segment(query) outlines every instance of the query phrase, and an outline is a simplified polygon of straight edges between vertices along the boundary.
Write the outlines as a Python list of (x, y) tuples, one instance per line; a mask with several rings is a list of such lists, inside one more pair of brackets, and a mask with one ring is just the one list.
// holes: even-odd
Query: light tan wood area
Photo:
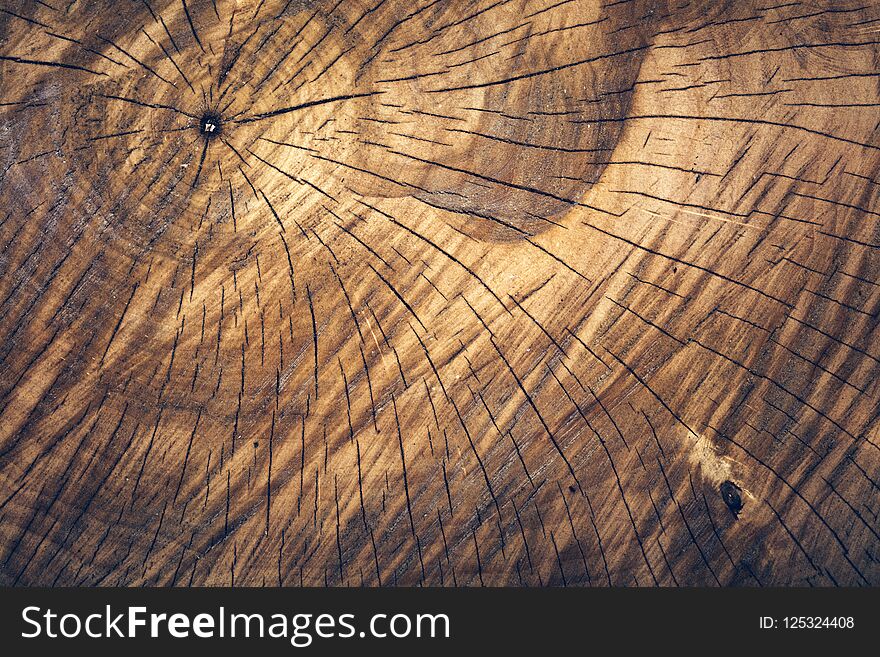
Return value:
[(497, 0), (2, 0), (0, 24), (0, 582), (21, 585), (880, 585), (878, 378), (880, 367), (880, 136), (880, 5), (858, 1)]

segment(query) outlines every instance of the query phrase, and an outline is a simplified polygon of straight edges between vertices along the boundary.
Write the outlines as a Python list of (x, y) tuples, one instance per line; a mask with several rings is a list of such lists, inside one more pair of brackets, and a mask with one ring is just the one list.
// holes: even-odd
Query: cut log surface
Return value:
[(880, 339), (880, 4), (854, 1), (472, 0), (0, 0), (0, 583), (8, 585), (616, 585), (880, 585)]

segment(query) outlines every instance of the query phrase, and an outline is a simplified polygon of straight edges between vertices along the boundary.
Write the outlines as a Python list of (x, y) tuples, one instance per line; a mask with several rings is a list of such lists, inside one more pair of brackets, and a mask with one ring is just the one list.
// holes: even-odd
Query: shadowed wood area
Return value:
[(0, 0), (0, 582), (9, 585), (800, 585), (880, 585), (880, 423), (878, 417), (880, 278), (880, 4), (854, 1), (512, 0)]

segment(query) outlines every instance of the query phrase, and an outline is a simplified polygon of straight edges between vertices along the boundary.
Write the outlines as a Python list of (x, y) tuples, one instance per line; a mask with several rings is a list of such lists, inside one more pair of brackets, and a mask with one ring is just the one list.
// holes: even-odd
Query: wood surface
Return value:
[(880, 425), (878, 419), (880, 276), (880, 5), (872, 0), (409, 0), (0, 0), (0, 582), (9, 585), (594, 585), (880, 585)]

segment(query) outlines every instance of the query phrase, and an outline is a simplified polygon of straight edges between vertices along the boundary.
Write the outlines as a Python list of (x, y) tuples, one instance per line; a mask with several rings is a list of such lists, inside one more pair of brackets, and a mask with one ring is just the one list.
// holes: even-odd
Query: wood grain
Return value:
[(880, 6), (871, 2), (592, 0), (1, 0), (0, 22), (0, 583), (20, 585), (880, 585), (880, 466), (878, 314), (880, 310)]

